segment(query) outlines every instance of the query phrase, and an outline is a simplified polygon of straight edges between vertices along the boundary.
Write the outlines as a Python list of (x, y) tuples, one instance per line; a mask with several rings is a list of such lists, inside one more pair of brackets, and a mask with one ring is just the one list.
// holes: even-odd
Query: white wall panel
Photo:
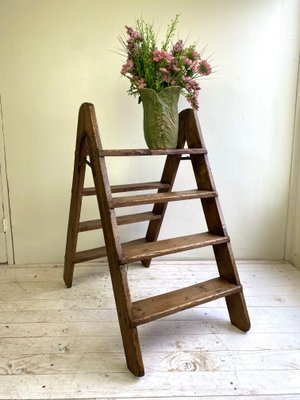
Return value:
[[(180, 37), (199, 42), (199, 48), (207, 46), (206, 55), (212, 55), (215, 74), (201, 83), (199, 114), (225, 218), (237, 258), (278, 259), (284, 258), (291, 154), (293, 138), (293, 120), (300, 33), (299, 0), (257, 0), (251, 1), (229, 0), (176, 0), (128, 1), (112, 0), (108, 3), (100, 0), (0, 0), (0, 47), (1, 67), (0, 82), (7, 142), (7, 157), (16, 262), (59, 262), (63, 260), (70, 194), (78, 107), (83, 101), (95, 103), (103, 144), (107, 148), (130, 147), (145, 147), (142, 132), (142, 109), (133, 98), (127, 96), (128, 82), (120, 77), (121, 57), (115, 53), (119, 49), (118, 37), (125, 24), (132, 25), (141, 14), (149, 21), (154, 21), (163, 33), (171, 17), (180, 12)], [(142, 158), (125, 165), (123, 160), (109, 161), (109, 169), (113, 183), (155, 179), (159, 177), (162, 164), (160, 159), (153, 161)], [(161, 232), (163, 237), (173, 236), (184, 232), (196, 232), (202, 223), (198, 202), (182, 203), (170, 206), (167, 223)], [(194, 182), (186, 163), (179, 174), (176, 188), (190, 186)], [(144, 225), (122, 227), (122, 235), (132, 237), (143, 234)], [(81, 247), (99, 246), (99, 232), (81, 239)], [(182, 253), (180, 257), (211, 257), (205, 249), (190, 253)], [(96, 218), (97, 207), (89, 203), (87, 213)], [(181, 98), (180, 110), (189, 105)]]

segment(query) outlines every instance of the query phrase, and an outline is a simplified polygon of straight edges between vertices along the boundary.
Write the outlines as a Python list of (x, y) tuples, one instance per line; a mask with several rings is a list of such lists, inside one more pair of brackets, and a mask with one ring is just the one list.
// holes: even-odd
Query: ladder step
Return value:
[(161, 149), (157, 150), (143, 149), (114, 149), (100, 150), (99, 153), (101, 157), (108, 156), (139, 156), (162, 155), (171, 155), (194, 154), (206, 154), (207, 150), (203, 148), (186, 148), (182, 149)]
[(77, 263), (85, 262), (93, 260), (100, 258), (106, 257), (106, 247), (104, 246), (102, 247), (96, 248), (82, 251), (76, 252), (74, 261), (75, 265)]
[[(161, 218), (161, 215), (153, 213), (154, 212), (142, 212), (144, 213), (140, 213), (125, 215), (117, 217), (117, 221), (118, 225), (124, 225), (143, 221), (156, 220)], [(102, 223), (100, 219), (95, 220), (85, 221), (79, 223), (79, 232), (81, 232), (93, 230), (98, 229), (102, 229)]]
[[(77, 263), (85, 262), (101, 258), (106, 257), (107, 253), (106, 250), (106, 246), (102, 246), (97, 248), (76, 252), (74, 261), (72, 261), (76, 264)], [(127, 246), (131, 246), (136, 245), (145, 244), (146, 242), (145, 238), (140, 238), (142, 239), (138, 239), (124, 243), (122, 245), (123, 251)]]
[[(123, 258), (119, 260), (121, 264), (125, 264), (138, 261), (149, 258), (151, 258), (174, 253), (212, 245), (216, 245), (228, 242), (230, 237), (214, 235), (209, 232), (179, 237), (152, 242), (147, 241), (145, 238), (142, 238), (127, 242), (122, 244)], [(106, 246), (96, 248), (77, 252), (75, 256), (74, 263), (86, 262), (100, 258), (106, 257)]]
[[(171, 185), (167, 183), (155, 182), (145, 182), (143, 183), (133, 183), (121, 185), (112, 185), (111, 188), (111, 192), (114, 193), (124, 192), (131, 191), (147, 190), (156, 189), (168, 189)], [(94, 187), (88, 187), (83, 189), (83, 196), (88, 196), (97, 194)]]
[(144, 204), (161, 203), (172, 201), (175, 201), (191, 199), (213, 197), (217, 196), (216, 191), (207, 191), (195, 189), (193, 190), (188, 190), (173, 192), (163, 192), (159, 193), (138, 195), (117, 197), (112, 199), (111, 208), (142, 205)]
[(242, 285), (235, 285), (222, 278), (215, 278), (210, 280), (196, 284), (192, 286), (177, 290), (171, 292), (137, 301), (132, 303), (133, 307), (132, 326), (134, 327), (177, 312), (217, 299), (221, 297), (225, 297), (242, 291)]
[(216, 245), (229, 242), (229, 236), (220, 236), (205, 232), (207, 233), (193, 234), (195, 235), (184, 236), (152, 242), (146, 241), (146, 239), (141, 239), (139, 243), (129, 242), (122, 245), (123, 253), (123, 258), (119, 261), (123, 264), (125, 264), (150, 258), (161, 256), (174, 253), (212, 245)]

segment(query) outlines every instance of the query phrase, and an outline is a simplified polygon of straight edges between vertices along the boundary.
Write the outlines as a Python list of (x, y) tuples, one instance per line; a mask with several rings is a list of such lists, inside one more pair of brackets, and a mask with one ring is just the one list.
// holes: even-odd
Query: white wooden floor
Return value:
[[(76, 267), (73, 288), (67, 289), (62, 282), (62, 266), (0, 266), (0, 399), (7, 399), (126, 399), (157, 400), (161, 399), (250, 400), (300, 400), (300, 271), (285, 263), (239, 262), (238, 266), (246, 297), (253, 329), (245, 334), (230, 325), (224, 299), (209, 303), (142, 326), (138, 328), (143, 351), (146, 374), (143, 378), (136, 378), (126, 368), (108, 271), (107, 264), (88, 264)], [(154, 262), (149, 270), (138, 264), (130, 266), (130, 282), (134, 299), (152, 295), (212, 278), (217, 275), (215, 266), (206, 262)]]

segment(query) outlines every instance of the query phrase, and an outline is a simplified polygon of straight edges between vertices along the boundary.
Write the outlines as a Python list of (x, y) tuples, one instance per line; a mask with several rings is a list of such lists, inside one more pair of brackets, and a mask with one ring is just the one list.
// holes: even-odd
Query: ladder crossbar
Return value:
[(213, 279), (184, 288), (148, 298), (133, 302), (132, 317), (132, 326), (138, 326), (149, 322), (184, 310), (193, 307), (215, 300), (219, 298), (229, 296), (242, 291), (241, 285), (235, 285), (222, 278), (218, 277)]
[(161, 192), (152, 194), (127, 196), (117, 197), (113, 198), (110, 204), (110, 208), (114, 208), (140, 205), (158, 203), (195, 199), (214, 197), (217, 196), (217, 192), (204, 190), (195, 189), (193, 190), (188, 190), (172, 192)]
[[(192, 235), (178, 237), (150, 242), (144, 238), (140, 238), (129, 242), (125, 242), (121, 244), (123, 256), (120, 259), (120, 264), (127, 264), (146, 259), (194, 249), (209, 246), (214, 246), (229, 242), (229, 237), (219, 236), (206, 232)], [(79, 263), (105, 257), (107, 255), (106, 246), (96, 248), (82, 251), (76, 253), (75, 263)]]
[[(161, 216), (152, 212), (143, 212), (145, 213), (140, 213), (124, 215), (120, 216), (117, 217), (117, 224), (120, 225), (124, 225), (139, 222), (152, 220), (156, 220), (161, 218)], [(97, 220), (92, 220), (80, 222), (79, 225), (79, 232), (89, 231), (91, 230), (102, 229), (102, 223), (101, 219), (95, 219)]]
[(183, 148), (181, 149), (158, 149), (154, 150), (150, 149), (110, 149), (100, 150), (99, 153), (100, 157), (104, 157), (107, 156), (111, 157), (130, 156), (142, 156), (165, 155), (174, 155), (197, 154), (206, 154), (207, 150), (204, 148)]
[(123, 253), (123, 258), (119, 261), (123, 264), (131, 263), (145, 259), (186, 251), (207, 246), (213, 246), (229, 242), (229, 237), (219, 236), (206, 232), (196, 234), (161, 240), (158, 240), (154, 242), (150, 242), (145, 239), (143, 243), (142, 239), (137, 243), (127, 243), (122, 245)]
[[(146, 182), (142, 183), (134, 183), (119, 185), (112, 185), (110, 188), (112, 193), (117, 193), (131, 191), (149, 190), (162, 189), (167, 189), (171, 186), (167, 183), (157, 182)], [(83, 196), (87, 196), (96, 195), (96, 191), (95, 187), (88, 187), (83, 189), (83, 193), (82, 194)]]

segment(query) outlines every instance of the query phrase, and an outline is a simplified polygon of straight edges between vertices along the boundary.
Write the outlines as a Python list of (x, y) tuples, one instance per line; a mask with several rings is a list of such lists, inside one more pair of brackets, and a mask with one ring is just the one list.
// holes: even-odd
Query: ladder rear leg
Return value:
[[(218, 268), (220, 276), (235, 284), (240, 284), (239, 278), (235, 261), (233, 256), (231, 247), (230, 243), (226, 243), (213, 247)], [(242, 292), (226, 297), (226, 302), (231, 322), (235, 326), (243, 331), (248, 331), (251, 325), (243, 292)]]
[(229, 314), (231, 323), (235, 326), (241, 330), (246, 332), (250, 329), (251, 325), (243, 293), (242, 292), (226, 297), (226, 301), (227, 307)]
[(74, 262), (73, 262), (69, 260), (65, 260), (64, 266), (64, 270), (63, 277), (65, 283), (68, 288), (70, 288), (72, 285), (74, 270)]
[(67, 235), (65, 255), (64, 272), (63, 276), (65, 283), (69, 289), (72, 285), (76, 251), (81, 208), (84, 182), (86, 167), (86, 163), (85, 163), (87, 151), (86, 146), (86, 139), (85, 135), (81, 135), (81, 120), (79, 120), (79, 124), (77, 138), (75, 156), (72, 189)]

